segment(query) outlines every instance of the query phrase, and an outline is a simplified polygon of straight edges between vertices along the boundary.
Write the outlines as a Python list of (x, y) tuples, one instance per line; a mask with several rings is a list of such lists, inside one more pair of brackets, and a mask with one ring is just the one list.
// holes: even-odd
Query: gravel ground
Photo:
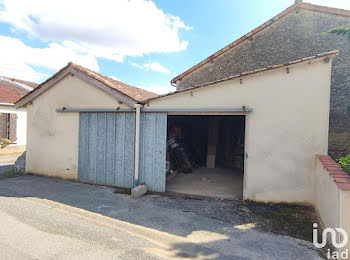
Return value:
[(257, 204), (244, 205), (234, 202), (172, 198), (156, 195), (145, 196), (138, 200), (131, 199), (128, 195), (115, 193), (115, 189), (35, 176), (23, 176), (0, 180), (0, 250), (3, 259), (46, 259), (50, 258), (119, 259), (171, 259), (175, 258), (216, 259), (320, 259), (321, 255), (310, 242), (303, 240), (263, 231), (256, 227), (246, 215), (254, 211), (264, 209), (270, 212), (278, 212), (274, 206), (265, 207)]
[(178, 197), (170, 197), (155, 195), (149, 195), (141, 198), (141, 200), (151, 202), (160, 206), (179, 210), (185, 212), (190, 212), (235, 225), (241, 225), (245, 223), (254, 223), (257, 230), (270, 232), (293, 237), (305, 240), (312, 242), (312, 224), (319, 221), (312, 207), (283, 204), (269, 204), (249, 202), (209, 199), (190, 199)]

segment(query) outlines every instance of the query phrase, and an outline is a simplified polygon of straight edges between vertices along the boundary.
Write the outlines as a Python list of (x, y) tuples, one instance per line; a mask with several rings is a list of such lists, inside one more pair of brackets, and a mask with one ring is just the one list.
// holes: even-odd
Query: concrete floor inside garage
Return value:
[(245, 115), (186, 115), (184, 116), (168, 116), (167, 157), (169, 168), (167, 176), (166, 191), (168, 193), (220, 199), (238, 200), (242, 200), (243, 190), (244, 154)]
[(232, 199), (242, 199), (243, 183), (243, 176), (239, 170), (232, 169), (218, 168), (211, 169), (205, 168), (200, 168), (193, 171), (193, 173), (187, 174), (180, 173), (168, 181), (166, 188), (166, 192), (173, 193), (198, 196), (203, 197)]

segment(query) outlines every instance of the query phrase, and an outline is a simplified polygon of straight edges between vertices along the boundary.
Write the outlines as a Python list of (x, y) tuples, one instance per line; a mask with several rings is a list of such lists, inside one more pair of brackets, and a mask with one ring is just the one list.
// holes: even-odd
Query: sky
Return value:
[[(110, 77), (160, 94), (176, 90), (170, 84), (170, 80), (225, 46), (279, 13), (294, 3), (294, 0), (155, 0), (94, 0), (0, 0), (0, 75), (41, 83), (71, 61)], [(350, 0), (303, 0), (316, 4), (350, 10)]]

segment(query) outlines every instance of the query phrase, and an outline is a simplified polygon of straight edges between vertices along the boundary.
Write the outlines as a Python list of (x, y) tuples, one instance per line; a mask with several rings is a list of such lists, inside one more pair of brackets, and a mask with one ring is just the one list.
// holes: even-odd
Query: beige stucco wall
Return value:
[(239, 79), (230, 80), (202, 88), (189, 91), (151, 101), (146, 108), (153, 109), (185, 109), (214, 108), (239, 108), (243, 106), (254, 109), (246, 117), (246, 137), (245, 148), (248, 155), (246, 162), (244, 181), (244, 198), (258, 201), (285, 202), (300, 202), (313, 203), (313, 171), (315, 154), (326, 154), (327, 151), (331, 62), (325, 63), (322, 58), (311, 62), (300, 63), (290, 67), (290, 73), (286, 73), (286, 68), (268, 71), (244, 77), (241, 85)]
[[(341, 228), (345, 230), (350, 238), (350, 191), (342, 190), (338, 187), (334, 181), (334, 179), (324, 167), (319, 159), (315, 157), (314, 180), (314, 189), (315, 195), (314, 206), (317, 214), (321, 223), (321, 230), (328, 228)], [(337, 249), (333, 248), (339, 252), (343, 251), (347, 249), (350, 250), (350, 241), (348, 241), (347, 245), (342, 248)], [(332, 239), (330, 234), (328, 233), (327, 239), (330, 246), (332, 246)], [(340, 237), (338, 231), (336, 240), (339, 244), (341, 242)]]
[(322, 228), (327, 228), (325, 227), (334, 228), (340, 226), (340, 190), (337, 186), (332, 176), (328, 172), (322, 165), (321, 161), (315, 157), (314, 184), (315, 200), (314, 205), (316, 210), (319, 217), (322, 222)]
[(347, 244), (342, 250), (348, 249), (350, 255), (350, 205), (350, 191), (341, 190), (340, 202), (341, 204), (340, 212), (341, 216), (340, 221), (340, 227), (344, 229), (347, 232), (349, 239)]
[(26, 172), (31, 173), (71, 179), (77, 179), (78, 169), (78, 147), (79, 125), (79, 113), (69, 112), (56, 112), (56, 108), (84, 108), (88, 109), (95, 108), (107, 109), (119, 107), (128, 109), (129, 107), (123, 104), (119, 104), (117, 100), (75, 76), (67, 76), (60, 81), (45, 92), (33, 100), (32, 104), (27, 105), (28, 128), (27, 143)]

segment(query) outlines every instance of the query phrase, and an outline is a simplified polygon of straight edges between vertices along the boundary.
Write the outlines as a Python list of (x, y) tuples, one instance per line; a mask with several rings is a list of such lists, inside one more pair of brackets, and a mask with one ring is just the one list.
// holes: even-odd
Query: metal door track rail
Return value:
[[(242, 107), (244, 108), (221, 109), (141, 109), (141, 112), (146, 113), (166, 113), (170, 112), (170, 113), (174, 112), (187, 113), (206, 113), (204, 112), (213, 113), (219, 113), (240, 112), (252, 112), (253, 110), (254, 109)], [(135, 113), (135, 109), (86, 109), (64, 108), (60, 108), (55, 110), (58, 112), (84, 112), (88, 113), (89, 112), (93, 113), (100, 112), (110, 112), (131, 113)]]

